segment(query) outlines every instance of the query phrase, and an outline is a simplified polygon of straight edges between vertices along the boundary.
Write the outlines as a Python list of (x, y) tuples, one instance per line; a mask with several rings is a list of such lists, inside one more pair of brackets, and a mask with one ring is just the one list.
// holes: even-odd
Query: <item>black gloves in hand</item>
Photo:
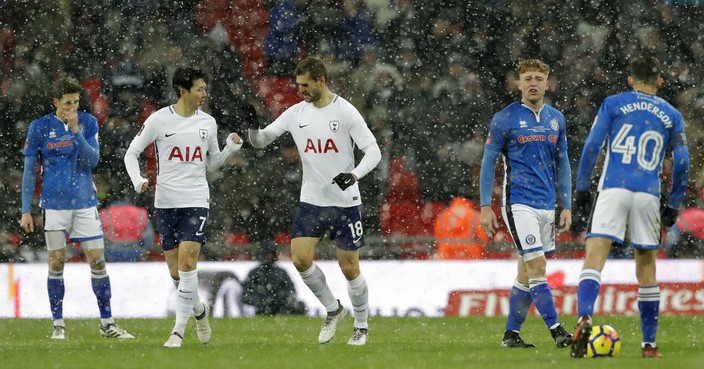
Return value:
[(592, 202), (592, 197), (590, 191), (576, 191), (575, 196), (573, 202), (574, 215), (584, 219), (586, 221), (590, 214)]
[(332, 183), (336, 183), (340, 188), (340, 189), (344, 191), (345, 190), (349, 187), (353, 185), (356, 181), (355, 177), (350, 173), (341, 173), (334, 177), (334, 178)]
[(678, 214), (678, 209), (675, 209), (668, 206), (666, 206), (662, 208), (661, 213), (661, 223), (663, 227), (668, 228), (672, 226), (676, 221)]
[(255, 130), (259, 129), (259, 120), (257, 115), (257, 111), (251, 103), (246, 103), (243, 108), (241, 120), (246, 126), (247, 129)]

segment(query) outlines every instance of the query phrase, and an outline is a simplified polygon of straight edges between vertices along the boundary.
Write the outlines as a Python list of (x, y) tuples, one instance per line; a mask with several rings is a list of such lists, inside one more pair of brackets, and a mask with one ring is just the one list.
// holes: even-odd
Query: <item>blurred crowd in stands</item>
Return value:
[[(704, 112), (704, 6), (698, 1), (650, 1), (615, 2), (590, 0), (543, 1), (297, 0), (112, 0), (61, 0), (53, 2), (11, 0), (0, 3), (0, 117), (2, 123), (0, 153), (1, 188), (0, 239), (3, 260), (28, 259), (44, 250), (42, 232), (24, 236), (19, 230), (23, 142), (30, 121), (50, 111), (49, 83), (59, 75), (75, 75), (85, 88), (81, 109), (94, 113), (100, 122), (101, 161), (94, 177), (103, 209), (116, 202), (151, 208), (152, 198), (135, 196), (123, 165), (124, 152), (148, 114), (176, 100), (169, 83), (173, 69), (182, 65), (199, 65), (211, 75), (206, 110), (217, 119), (222, 137), (231, 130), (246, 135), (238, 117), (247, 102), (255, 105), (263, 122), (269, 123), (287, 107), (301, 100), (293, 82), (293, 67), (302, 56), (317, 55), (327, 62), (331, 89), (359, 108), (379, 142), (384, 158), (378, 169), (361, 181), (369, 258), (433, 258), (435, 254), (433, 235), (435, 218), (458, 196), (472, 201), (478, 196), (477, 177), (487, 127), (494, 113), (519, 97), (515, 87), (517, 61), (533, 56), (551, 65), (549, 103), (564, 111), (568, 122), (570, 155), (574, 171), (596, 110), (605, 96), (627, 89), (627, 61), (640, 53), (657, 56), (666, 65), (665, 85), (659, 93), (685, 114), (692, 164), (689, 208), (700, 209), (704, 184)], [(207, 260), (249, 259), (253, 253), (250, 245), (273, 240), (285, 250), (291, 213), (296, 205), (301, 177), (298, 154), (291, 140), (282, 140), (262, 152), (246, 145), (223, 171), (210, 174), (212, 201)], [(484, 257), (510, 257), (512, 248), (500, 234), (486, 246)], [(558, 236), (561, 244), (579, 244), (584, 224), (576, 223), (574, 232)], [(159, 258), (158, 243), (145, 242), (143, 259)], [(144, 157), (153, 180), (156, 168), (153, 151)]]

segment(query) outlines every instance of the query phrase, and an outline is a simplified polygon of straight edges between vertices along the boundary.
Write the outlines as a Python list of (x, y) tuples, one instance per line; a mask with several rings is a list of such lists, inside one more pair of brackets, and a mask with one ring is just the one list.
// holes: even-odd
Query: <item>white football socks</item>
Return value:
[(304, 282), (325, 307), (327, 312), (334, 312), (339, 308), (339, 304), (327, 285), (325, 276), (322, 271), (318, 268), (316, 264), (313, 264), (307, 271), (299, 272)]
[(180, 282), (177, 289), (176, 316), (176, 322), (172, 332), (177, 332), (183, 337), (188, 320), (193, 311), (194, 305), (198, 295), (198, 279), (197, 270), (187, 272), (179, 271)]
[(368, 299), (368, 286), (364, 276), (361, 274), (353, 280), (348, 281), (347, 287), (349, 296), (352, 304), (355, 318), (354, 327), (368, 329), (368, 323), (369, 308)]
[[(194, 316), (198, 316), (202, 315), (205, 309), (204, 305), (200, 300), (199, 295), (197, 292), (194, 299), (193, 312)], [(180, 281), (172, 278), (172, 281), (175, 287), (178, 289)]]

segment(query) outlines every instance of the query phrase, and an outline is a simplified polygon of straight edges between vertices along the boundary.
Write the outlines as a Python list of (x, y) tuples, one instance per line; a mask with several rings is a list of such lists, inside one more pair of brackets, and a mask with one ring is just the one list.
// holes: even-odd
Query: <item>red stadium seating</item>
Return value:
[[(397, 202), (387, 202), (382, 205), (380, 211), (380, 220), (382, 234), (390, 236), (413, 237), (428, 236), (420, 216), (421, 210), (417, 203), (408, 201), (399, 201)], [(411, 241), (411, 242), (396, 244), (391, 244), (386, 247), (392, 249), (391, 254), (397, 254), (398, 258), (403, 259), (430, 259), (432, 255), (426, 242), (420, 241)]]
[(108, 98), (103, 94), (99, 94), (97, 98), (92, 102), (92, 112), (98, 121), (100, 127), (106, 121), (109, 116), (110, 108), (110, 102)]
[(420, 191), (419, 182), (416, 174), (407, 168), (407, 161), (405, 157), (395, 157), (389, 163), (389, 177), (387, 181), (387, 190), (386, 201), (391, 202), (408, 201), (416, 203), (420, 203)]
[(276, 233), (274, 237), (274, 241), (277, 246), (286, 246), (290, 245), (291, 241), (291, 236), (289, 232), (278, 232), (280, 233)]
[(265, 7), (262, 0), (233, 0), (232, 3), (233, 8), (243, 10), (248, 9), (261, 8)]
[(247, 251), (247, 246), (251, 244), (251, 240), (249, 236), (246, 232), (234, 232), (226, 235), (224, 241), (226, 247), (232, 249), (225, 252), (223, 256), (223, 260), (251, 260), (251, 253)]
[(257, 90), (259, 97), (264, 100), (270, 112), (277, 118), (287, 108), (303, 100), (302, 95), (298, 94), (293, 78), (268, 76), (260, 78), (257, 82)]
[(266, 70), (266, 61), (262, 47), (250, 46), (240, 48), (240, 52), (242, 63), (243, 74), (251, 81), (263, 76)]
[(442, 202), (426, 202), (421, 205), (420, 212), (420, 219), (422, 230), (422, 234), (429, 235), (433, 235), (434, 231), (435, 221), (438, 215), (449, 206)]
[(91, 78), (86, 78), (80, 81), (81, 86), (88, 94), (92, 105), (99, 96), (101, 94), (102, 80), (100, 77), (89, 77)]
[(203, 0), (196, 6), (195, 11), (196, 25), (198, 30), (203, 34), (207, 33), (218, 23), (225, 23), (231, 16), (230, 9), (230, 5), (227, 0)]

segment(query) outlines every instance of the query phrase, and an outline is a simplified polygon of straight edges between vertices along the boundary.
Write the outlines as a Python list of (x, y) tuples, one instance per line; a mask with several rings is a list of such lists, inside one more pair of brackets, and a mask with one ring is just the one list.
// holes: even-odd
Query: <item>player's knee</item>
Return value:
[[(532, 278), (544, 276), (546, 275), (546, 258), (542, 252), (531, 253), (531, 260), (525, 260), (526, 269), (528, 278)], [(527, 254), (523, 256), (525, 257)]]
[(49, 269), (52, 271), (63, 271), (65, 263), (65, 256), (57, 253), (50, 253), (48, 260)]
[(89, 261), (89, 265), (91, 269), (105, 269), (106, 265), (106, 262), (104, 256), (100, 256), (100, 257), (90, 260)]
[(302, 272), (310, 269), (312, 265), (312, 260), (309, 260), (293, 256), (292, 259), (293, 264), (297, 271)]
[(197, 267), (197, 258), (180, 258), (179, 261), (178, 266), (178, 270), (186, 272), (195, 270)]
[(354, 279), (359, 276), (360, 272), (358, 265), (348, 264), (344, 265), (340, 265), (341, 270), (343, 274), (347, 280), (351, 280)]

